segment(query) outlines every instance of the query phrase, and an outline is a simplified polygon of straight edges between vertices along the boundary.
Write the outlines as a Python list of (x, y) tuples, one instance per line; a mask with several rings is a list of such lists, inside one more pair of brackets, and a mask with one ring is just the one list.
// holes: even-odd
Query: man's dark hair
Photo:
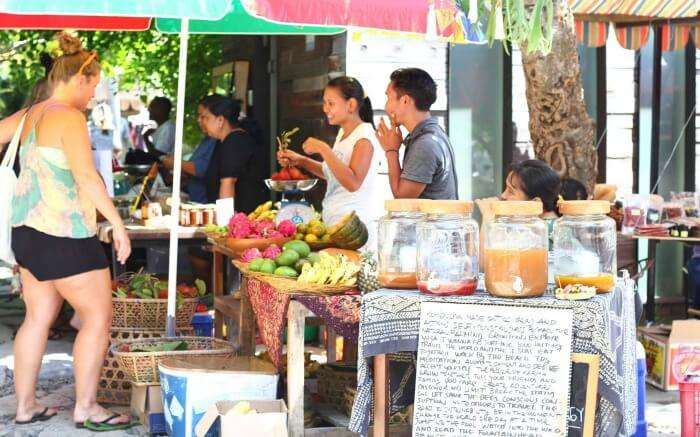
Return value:
[(168, 98), (160, 96), (161, 97), (155, 97), (151, 102), (152, 105), (161, 109), (165, 115), (169, 115), (172, 109), (172, 102)]
[(436, 101), (437, 89), (436, 83), (426, 71), (416, 68), (406, 68), (396, 70), (390, 75), (391, 82), (393, 87), (400, 96), (407, 95), (413, 99), (417, 110), (422, 111), (429, 111), (432, 104)]
[(518, 176), (521, 182), (521, 188), (527, 195), (531, 199), (540, 198), (543, 204), (543, 208), (545, 212), (556, 212), (556, 207), (560, 192), (561, 182), (560, 177), (557, 172), (544, 162), (539, 160), (533, 159), (514, 164), (511, 167), (512, 173)]

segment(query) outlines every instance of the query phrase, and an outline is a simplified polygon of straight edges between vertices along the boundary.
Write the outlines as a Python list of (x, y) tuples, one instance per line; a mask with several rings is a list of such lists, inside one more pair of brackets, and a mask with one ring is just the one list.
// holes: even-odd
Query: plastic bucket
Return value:
[(163, 360), (159, 366), (164, 411), (168, 434), (175, 437), (194, 437), (196, 425), (209, 408), (217, 401), (226, 400), (275, 400), (277, 394), (278, 374), (276, 369), (271, 363), (250, 357), (215, 358), (197, 357)]

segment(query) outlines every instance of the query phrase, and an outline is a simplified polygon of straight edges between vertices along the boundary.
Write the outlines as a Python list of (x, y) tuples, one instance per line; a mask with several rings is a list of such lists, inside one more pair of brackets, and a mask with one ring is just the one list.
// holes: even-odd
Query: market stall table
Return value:
[(600, 357), (599, 395), (600, 399), (595, 418), (597, 436), (631, 435), (635, 429), (637, 409), (637, 392), (635, 350), (636, 346), (634, 311), (634, 282), (619, 280), (613, 292), (598, 295), (589, 300), (579, 301), (559, 300), (549, 294), (539, 298), (523, 299), (494, 298), (482, 291), (467, 297), (436, 297), (413, 291), (382, 290), (363, 295), (358, 348), (358, 389), (350, 424), (350, 430), (366, 435), (374, 406), (374, 436), (386, 436), (389, 413), (413, 403), (416, 362), (413, 352), (417, 351), (422, 301), (462, 304), (506, 305), (539, 308), (569, 308), (573, 310), (573, 352), (595, 354)]
[[(268, 284), (257, 279), (244, 276), (241, 291), (247, 295), (259, 329), (261, 338), (267, 347), (269, 356), (279, 370), (282, 366), (282, 339), (285, 326), (287, 327), (287, 385), (289, 436), (304, 436), (304, 330), (307, 318), (316, 316), (321, 318), (329, 328), (349, 342), (355, 343), (357, 339), (360, 310), (360, 296), (356, 294), (328, 296), (280, 293)], [(332, 345), (329, 349), (328, 361), (333, 362), (335, 358)]]
[[(637, 235), (632, 235), (632, 238), (639, 240), (647, 240), (649, 243), (649, 259), (655, 259), (657, 246), (661, 242), (676, 242), (685, 243), (691, 245), (700, 245), (700, 238), (661, 237)], [(656, 268), (650, 267), (648, 274), (647, 296), (646, 307), (646, 317), (647, 321), (653, 323), (655, 320), (655, 308), (656, 302), (655, 296), (656, 286), (655, 288)], [(686, 308), (688, 305), (688, 293), (685, 294), (686, 304)]]
[[(141, 248), (161, 248), (167, 250), (169, 246), (170, 230), (166, 228), (151, 228), (141, 225), (126, 223), (127, 232), (131, 242), (132, 249)], [(112, 238), (112, 225), (107, 222), (98, 223), (97, 236), (100, 241), (111, 246), (111, 255), (112, 271), (115, 278), (125, 272), (125, 266), (121, 264), (117, 261), (117, 257)], [(195, 228), (179, 227), (178, 237), (183, 245), (191, 246), (200, 245), (206, 241), (206, 235), (201, 228)]]

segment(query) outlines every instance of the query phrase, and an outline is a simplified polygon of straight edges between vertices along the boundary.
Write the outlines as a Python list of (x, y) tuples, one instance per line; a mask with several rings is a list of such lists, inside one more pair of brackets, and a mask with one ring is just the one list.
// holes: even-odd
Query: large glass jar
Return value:
[(418, 287), (421, 292), (443, 295), (468, 295), (474, 292), (477, 285), (479, 264), (478, 259), (479, 238), (478, 233), (478, 224), (471, 217), (473, 206), (472, 202), (452, 200), (422, 201), (419, 206), (421, 211), (428, 215), (417, 226), (417, 261)]
[(415, 199), (395, 199), (385, 201), (386, 215), (379, 220), (378, 239), (379, 246), (378, 253), (378, 280), (380, 285), (385, 288), (400, 289), (417, 289), (416, 270), (416, 225), (426, 215), (419, 211), (419, 201)]
[(568, 285), (577, 284), (596, 287), (598, 292), (608, 292), (614, 288), (616, 273), (616, 228), (615, 221), (606, 215), (610, 210), (610, 204), (606, 201), (568, 201), (560, 203), (559, 210), (562, 215), (555, 223), (552, 236), (554, 261), (553, 265), (555, 284), (562, 288)]
[(543, 212), (542, 202), (510, 201), (504, 201), (494, 204), (495, 220), (485, 226), (484, 264), (486, 289), (491, 295), (499, 297), (532, 297), (544, 295), (548, 281), (548, 242), (547, 225), (539, 216)]

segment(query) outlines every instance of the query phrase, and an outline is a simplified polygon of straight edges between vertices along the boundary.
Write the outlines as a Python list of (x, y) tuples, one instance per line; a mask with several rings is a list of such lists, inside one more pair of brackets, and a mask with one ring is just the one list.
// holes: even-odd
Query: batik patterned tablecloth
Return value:
[(441, 297), (431, 296), (412, 291), (382, 290), (363, 296), (358, 347), (358, 389), (350, 424), (350, 430), (366, 435), (371, 418), (373, 383), (371, 368), (372, 357), (376, 355), (401, 353), (396, 355), (390, 355), (390, 386), (391, 412), (397, 411), (413, 402), (416, 360), (415, 355), (418, 345), (421, 303), (425, 301), (470, 304), (515, 305), (513, 306), (569, 308), (573, 310), (573, 352), (600, 355), (599, 401), (596, 417), (595, 435), (609, 437), (631, 435), (636, 427), (637, 406), (636, 357), (634, 282), (620, 280), (613, 292), (596, 296), (592, 299), (584, 301), (563, 301), (549, 295), (537, 298), (519, 300), (494, 298), (483, 292), (467, 297)]
[(281, 370), (283, 334), (286, 323), (288, 306), (291, 298), (297, 300), (320, 318), (339, 335), (353, 342), (357, 342), (360, 311), (360, 295), (348, 295), (320, 296), (314, 295), (292, 295), (279, 292), (269, 285), (259, 280), (252, 278), (247, 278), (247, 291), (256, 320), (259, 333), (275, 366)]

